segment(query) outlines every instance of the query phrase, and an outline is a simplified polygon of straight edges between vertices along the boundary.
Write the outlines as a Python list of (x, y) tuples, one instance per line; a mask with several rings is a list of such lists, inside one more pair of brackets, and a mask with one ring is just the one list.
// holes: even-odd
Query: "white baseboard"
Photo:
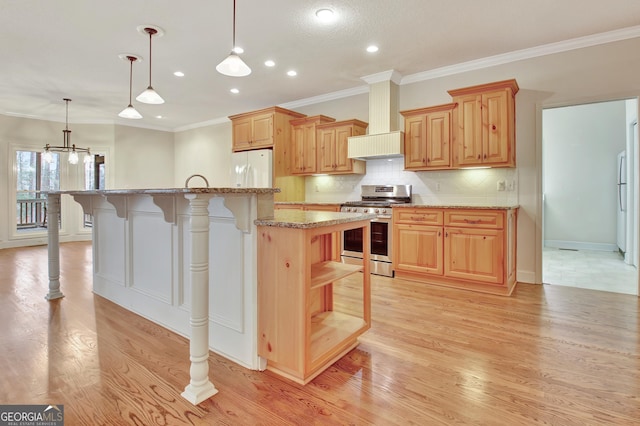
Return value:
[(578, 250), (608, 251), (618, 251), (618, 248), (616, 244), (599, 243), (587, 242), (567, 241), (559, 240), (544, 240), (544, 247), (551, 248)]

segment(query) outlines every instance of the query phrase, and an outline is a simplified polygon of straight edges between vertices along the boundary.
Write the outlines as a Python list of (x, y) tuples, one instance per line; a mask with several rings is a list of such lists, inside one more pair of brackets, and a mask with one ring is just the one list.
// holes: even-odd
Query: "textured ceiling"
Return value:
[[(392, 69), (405, 76), (505, 53), (640, 25), (640, 0), (621, 0), (606, 2), (599, 0), (458, 0), (442, 1), (420, 0), (237, 0), (237, 44), (246, 50), (242, 57), (253, 71), (249, 77), (235, 78), (219, 75), (214, 68), (231, 50), (233, 0), (119, 0), (99, 1), (77, 0), (0, 0), (0, 114), (64, 121), (64, 97), (73, 98), (69, 110), (70, 122), (115, 123), (170, 130), (225, 117), (232, 114), (365, 86), (360, 77)], [(118, 57), (122, 52), (140, 55), (145, 61), (134, 64), (134, 97), (148, 85), (148, 40), (135, 29), (145, 23), (161, 27), (165, 35), (153, 40), (153, 86), (167, 101), (162, 105), (133, 104), (145, 117), (137, 121), (121, 119), (117, 115), (128, 103), (129, 64)], [(329, 25), (318, 23), (313, 13), (322, 6), (332, 8), (338, 14), (335, 22)], [(376, 54), (367, 54), (364, 48), (373, 42), (381, 48)], [(262, 64), (267, 59), (275, 59), (277, 66), (269, 69)], [(294, 68), (299, 74), (293, 79), (284, 73)], [(178, 69), (187, 75), (180, 79), (172, 74)], [(241, 91), (236, 96), (228, 92), (233, 86)]]

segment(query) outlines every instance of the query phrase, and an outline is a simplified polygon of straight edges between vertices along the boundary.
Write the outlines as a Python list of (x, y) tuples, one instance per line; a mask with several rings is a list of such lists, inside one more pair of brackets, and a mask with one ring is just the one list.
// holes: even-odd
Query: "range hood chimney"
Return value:
[(395, 70), (391, 70), (367, 76), (361, 78), (369, 84), (369, 119), (368, 134), (348, 138), (348, 158), (373, 159), (379, 158), (402, 157), (404, 152), (404, 133), (398, 130), (398, 114), (399, 109), (398, 100), (399, 84), (401, 77)]

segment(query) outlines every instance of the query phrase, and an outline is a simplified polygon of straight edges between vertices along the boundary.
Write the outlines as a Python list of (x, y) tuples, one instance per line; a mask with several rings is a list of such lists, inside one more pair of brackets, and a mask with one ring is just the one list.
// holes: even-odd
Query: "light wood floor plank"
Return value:
[[(372, 277), (372, 328), (362, 336), (360, 345), (304, 387), (270, 373), (248, 370), (213, 353), (210, 358), (210, 376), (220, 393), (195, 408), (179, 395), (189, 379), (189, 341), (92, 293), (91, 249), (89, 243), (69, 243), (61, 245), (63, 299), (49, 302), (44, 299), (47, 289), (47, 247), (0, 250), (0, 403), (64, 404), (67, 424), (74, 425), (304, 425), (433, 425), (465, 424), (476, 425), (633, 425), (640, 420), (640, 302), (635, 296), (571, 288), (519, 284), (512, 297), (493, 296), (377, 276)], [(337, 287), (336, 304), (349, 310), (356, 281)]]

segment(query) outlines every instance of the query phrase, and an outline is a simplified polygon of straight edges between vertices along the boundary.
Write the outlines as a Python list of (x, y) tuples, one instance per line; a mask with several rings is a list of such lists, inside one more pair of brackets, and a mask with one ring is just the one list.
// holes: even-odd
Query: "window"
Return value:
[(43, 192), (60, 189), (60, 155), (53, 153), (51, 162), (43, 161), (41, 152), (27, 151), (16, 151), (16, 180), (17, 184), (16, 191), (16, 219), (18, 231), (46, 228), (46, 197)]

